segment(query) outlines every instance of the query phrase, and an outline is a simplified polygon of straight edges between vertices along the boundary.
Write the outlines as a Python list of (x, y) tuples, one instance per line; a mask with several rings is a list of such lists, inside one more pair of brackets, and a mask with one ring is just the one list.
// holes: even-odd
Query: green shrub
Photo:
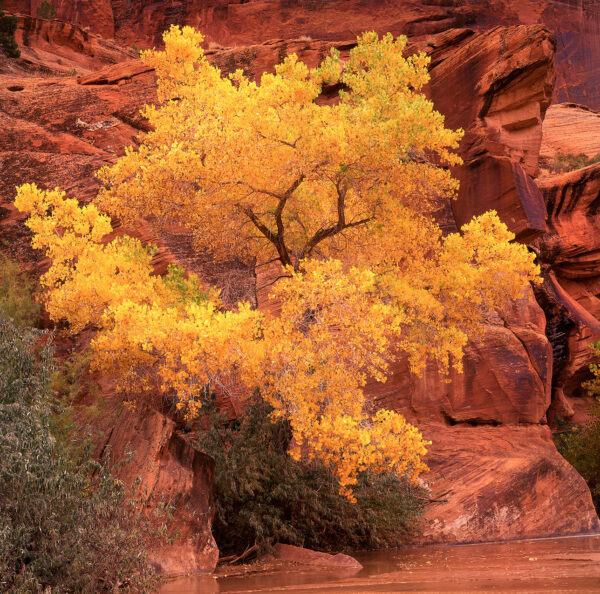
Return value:
[(123, 485), (108, 473), (108, 460), (101, 464), (89, 459), (73, 460), (63, 443), (52, 435), (49, 384), (52, 371), (52, 354), (49, 346), (39, 346), (49, 338), (38, 331), (18, 328), (0, 313), (0, 590), (16, 592), (98, 592), (119, 587), (128, 590), (148, 590), (154, 583), (142, 553), (143, 532), (133, 507), (127, 499)]
[(304, 464), (295, 462), (286, 453), (291, 436), (290, 428), (285, 422), (271, 423), (269, 419), (270, 408), (260, 401), (250, 405), (241, 419), (224, 423), (210, 403), (206, 408), (209, 421), (206, 430), (197, 432), (195, 443), (198, 449), (212, 456), (216, 461), (214, 488), (216, 513), (213, 525), (213, 533), (222, 554), (238, 553), (255, 544), (262, 550), (268, 550), (273, 543), (280, 542), (328, 551), (381, 548), (398, 546), (406, 536), (415, 529), (422, 510), (418, 489), (392, 474), (382, 475), (362, 474), (354, 491), (358, 503), (353, 504), (338, 493), (339, 487), (334, 477), (321, 465), (316, 463)]
[(52, 4), (48, 0), (44, 0), (41, 4), (37, 9), (37, 16), (40, 18), (50, 20), (54, 19), (56, 15), (56, 11)]
[(586, 167), (595, 163), (600, 162), (600, 153), (596, 154), (595, 156), (590, 158), (584, 153), (575, 154), (571, 153), (563, 153), (559, 151), (556, 154), (553, 162), (551, 168), (553, 172), (560, 173), (572, 171)]
[(590, 489), (596, 510), (600, 513), (600, 403), (596, 403), (592, 406), (590, 423), (582, 427), (573, 427), (568, 431), (557, 435), (557, 446), (559, 451), (563, 456), (579, 473), (586, 481)]
[(33, 326), (37, 323), (41, 309), (39, 304), (35, 301), (33, 294), (36, 283), (20, 272), (19, 265), (0, 252), (0, 309), (18, 326)]
[(5, 15), (2, 9), (2, 2), (0, 2), (0, 46), (9, 57), (16, 58), (20, 57), (20, 51), (14, 37), (17, 27), (17, 20), (16, 16), (10, 15)]
[[(571, 427), (568, 431), (558, 434), (555, 439), (558, 450), (586, 481), (590, 489), (596, 510), (600, 513), (600, 401), (600, 364), (592, 363), (589, 367), (593, 377), (583, 384), (589, 395), (596, 398), (590, 410), (590, 421), (582, 427), (576, 426)], [(594, 352), (596, 359), (600, 359), (600, 341), (589, 346)]]

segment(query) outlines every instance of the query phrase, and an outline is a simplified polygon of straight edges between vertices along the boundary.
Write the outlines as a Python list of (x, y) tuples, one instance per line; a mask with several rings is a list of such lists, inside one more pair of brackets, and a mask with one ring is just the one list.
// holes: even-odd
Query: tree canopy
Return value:
[[(291, 55), (256, 84), (239, 71), (227, 77), (208, 63), (202, 48), (202, 35), (189, 27), (172, 27), (164, 36), (165, 50), (144, 52), (143, 59), (157, 70), (159, 105), (144, 108), (153, 129), (116, 164), (99, 171), (105, 185), (93, 204), (82, 207), (59, 191), (43, 191), (29, 184), (19, 188), (16, 207), (30, 214), (28, 224), (34, 232), (34, 247), (43, 248), (54, 264), (42, 280), (48, 290), (47, 307), (53, 319), (67, 319), (74, 332), (91, 323), (101, 330), (93, 341), (95, 367), (115, 374), (123, 391), (142, 391), (157, 387), (175, 397), (178, 407), (190, 419), (197, 415), (207, 391), (217, 389), (238, 397), (256, 390), (272, 408), (272, 419), (288, 418), (293, 432), (291, 455), (321, 459), (338, 477), (342, 491), (350, 496), (360, 470), (393, 471), (414, 478), (427, 467), (421, 461), (427, 446), (419, 431), (393, 410), (375, 410), (363, 392), (369, 377), (384, 382), (397, 355), (406, 354), (412, 370), (419, 373), (431, 359), (445, 372), (451, 364), (459, 368), (467, 337), (482, 329), (487, 311), (517, 297), (538, 273), (532, 256), (492, 211), (474, 219), (459, 232), (444, 236), (433, 215), (440, 205), (455, 197), (457, 184), (446, 167), (461, 161), (455, 153), (462, 132), (444, 129), (444, 119), (420, 91), (428, 79), (426, 55), (403, 56), (407, 39), (364, 33), (344, 64), (335, 50), (314, 70)], [(282, 310), (275, 316), (244, 303), (227, 311), (214, 290), (206, 291), (199, 279), (174, 266), (164, 278), (152, 274), (151, 249), (132, 238), (103, 239), (111, 230), (110, 220), (102, 210), (132, 225), (142, 215), (159, 229), (174, 222), (192, 231), (197, 249), (210, 252), (217, 258), (236, 256), (254, 264), (278, 261), (282, 278), (271, 289)], [(318, 99), (324, 84), (340, 85), (339, 99), (328, 105)]]

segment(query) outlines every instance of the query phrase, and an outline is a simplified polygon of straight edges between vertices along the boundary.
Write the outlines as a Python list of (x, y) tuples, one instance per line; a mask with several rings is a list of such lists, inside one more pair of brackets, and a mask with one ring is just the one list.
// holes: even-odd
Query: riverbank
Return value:
[(521, 593), (549, 591), (556, 592), (589, 592), (600, 591), (600, 535), (465, 545), (435, 545), (409, 546), (394, 550), (358, 553), (354, 555), (363, 565), (363, 570), (335, 570), (293, 565), (275, 567), (266, 565), (251, 574), (251, 569), (244, 575), (222, 575), (181, 578), (168, 583), (161, 590), (161, 594), (209, 594), (227, 592), (277, 592), (309, 594), (319, 592), (489, 592)]

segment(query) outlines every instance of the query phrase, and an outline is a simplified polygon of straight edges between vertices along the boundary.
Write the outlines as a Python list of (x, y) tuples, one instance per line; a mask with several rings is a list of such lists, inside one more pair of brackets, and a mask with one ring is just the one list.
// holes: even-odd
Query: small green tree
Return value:
[(18, 328), (0, 311), (0, 470), (0, 592), (93, 592), (123, 588), (137, 591), (150, 589), (153, 582), (142, 551), (143, 533), (134, 510), (128, 503), (122, 484), (110, 475), (107, 463), (99, 464), (89, 458), (74, 460), (69, 451), (52, 433), (52, 414), (49, 386), (52, 368), (52, 351), (43, 332)]
[(598, 162), (600, 162), (600, 153), (599, 153), (592, 157), (588, 157), (585, 153), (573, 154), (575, 153), (565, 153), (558, 151), (551, 166), (552, 171), (556, 173), (562, 173), (572, 171), (586, 167)]
[(7, 15), (1, 10), (2, 6), (0, 2), (0, 46), (9, 57), (16, 58), (20, 57), (20, 51), (15, 39), (15, 34), (17, 27), (17, 17), (12, 15)]
[(56, 15), (56, 11), (53, 5), (48, 0), (44, 0), (41, 4), (37, 9), (37, 14), (38, 18), (50, 20), (54, 19)]

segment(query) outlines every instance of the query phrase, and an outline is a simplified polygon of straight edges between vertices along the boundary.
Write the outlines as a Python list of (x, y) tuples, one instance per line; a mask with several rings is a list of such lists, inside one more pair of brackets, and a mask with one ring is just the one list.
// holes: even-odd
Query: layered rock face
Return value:
[[(161, 0), (154, 2), (139, 0), (54, 0), (58, 18), (89, 28), (107, 38), (114, 37), (120, 44), (147, 47), (159, 44), (162, 31), (172, 24), (188, 24), (205, 31), (208, 41), (226, 45), (244, 45), (259, 44), (272, 39), (293, 39), (303, 36), (336, 41), (352, 39), (365, 30), (406, 34), (412, 37), (432, 35), (452, 28), (468, 26), (484, 31), (495, 25), (544, 24), (554, 33), (558, 41), (558, 69), (557, 100), (581, 103), (600, 109), (600, 65), (596, 57), (600, 51), (600, 5), (594, 0), (370, 0), (367, 4), (360, 0)], [(41, 0), (5, 0), (4, 5), (7, 10), (35, 16)]]
[(87, 72), (96, 70), (107, 64), (113, 64), (135, 57), (136, 53), (96, 34), (90, 33), (68, 22), (43, 20), (26, 16), (19, 16), (15, 36), (21, 52), (21, 58), (13, 60), (0, 59), (0, 73), (19, 73), (24, 72), (57, 73)]
[(540, 150), (540, 157), (543, 164), (549, 165), (559, 151), (564, 154), (578, 154), (583, 153), (591, 159), (600, 153), (600, 113), (588, 107), (572, 103), (553, 104), (547, 111), (543, 127), (543, 140)]
[[(427, 514), (433, 522), (423, 531), (422, 541), (462, 542), (573, 533), (595, 529), (599, 525), (585, 484), (555, 450), (545, 416), (551, 403), (552, 347), (546, 336), (546, 317), (531, 292), (501, 312), (490, 313), (484, 335), (467, 346), (463, 374), (452, 372), (450, 378), (441, 377), (432, 369), (419, 378), (411, 375), (402, 363), (386, 383), (372, 386), (371, 391), (378, 404), (401, 411), (413, 420), (433, 442), (428, 459), (434, 501)], [(478, 36), (467, 31), (441, 34), (423, 48), (432, 56), (431, 79), (427, 92), (446, 118), (447, 126), (466, 130), (460, 149), (465, 164), (454, 171), (461, 181), (461, 192), (452, 207), (454, 216), (445, 222), (446, 229), (461, 225), (476, 215), (494, 208), (522, 242), (528, 242), (546, 233), (546, 207), (542, 194), (531, 176), (537, 174), (543, 120), (552, 96), (554, 43), (548, 31), (538, 26), (493, 29)], [(556, 504), (561, 500), (575, 502), (568, 520), (556, 516)]]
[[(567, 317), (561, 304), (556, 319), (549, 314), (548, 320), (530, 292), (501, 312), (490, 312), (484, 335), (468, 344), (462, 376), (454, 372), (448, 381), (431, 368), (421, 377), (412, 376), (401, 361), (387, 383), (370, 386), (371, 396), (381, 405), (398, 410), (420, 426), (433, 443), (428, 461), (432, 471), (427, 477), (433, 493), (422, 541), (465, 542), (574, 533), (599, 528), (586, 484), (555, 450), (545, 419), (551, 402), (551, 377), (573, 382), (572, 369), (586, 365), (581, 357), (558, 372), (551, 359), (559, 360), (554, 334), (563, 328), (571, 342), (577, 319)], [(595, 248), (596, 168), (541, 183), (542, 193), (531, 177), (536, 174), (544, 117), (552, 96), (554, 43), (551, 33), (539, 26), (496, 28), (481, 34), (467, 29), (449, 30), (444, 18), (430, 18), (443, 13), (454, 20), (464, 2), (411, 3), (429, 17), (412, 25), (419, 35), (434, 22), (445, 32), (413, 40), (411, 50), (424, 49), (432, 56), (431, 82), (426, 91), (452, 127), (462, 127), (466, 133), (460, 149), (465, 162), (457, 171), (462, 187), (458, 201), (442, 215), (444, 230), (452, 231), (475, 215), (494, 207), (522, 241), (535, 241), (542, 261), (550, 263), (558, 286), (576, 306), (595, 315)], [(79, 77), (0, 74), (0, 117), (5, 133), (0, 139), (0, 230), (19, 259), (34, 263), (37, 257), (27, 246), (28, 237), (12, 205), (15, 185), (32, 181), (46, 187), (58, 186), (86, 201), (98, 190), (92, 171), (115, 160), (146, 126), (137, 110), (145, 103), (155, 101), (154, 75), (137, 60), (126, 60)], [(168, 571), (207, 570), (217, 559), (208, 534), (210, 465), (204, 457), (193, 454), (171, 420), (151, 409), (135, 417), (125, 413), (115, 424), (109, 442), (117, 452), (127, 440), (133, 440), (140, 457), (151, 464), (142, 476), (145, 493), (178, 495), (182, 506), (181, 525), (192, 522), (184, 510), (201, 509), (206, 522), (183, 534), (172, 553), (154, 561)], [(211, 48), (209, 55), (225, 72), (241, 66), (255, 77), (272, 68), (286, 52), (295, 51), (312, 66), (326, 53), (332, 42), (298, 38), (227, 49)], [(146, 227), (129, 231), (161, 244), (156, 266), (175, 260), (190, 268), (202, 264), (192, 254), (184, 232), (176, 229), (156, 239)], [(323, 18), (343, 55), (352, 45), (345, 41), (354, 3), (349, 2), (349, 21), (333, 23), (325, 10)], [(232, 13), (270, 5), (251, 2), (236, 5), (217, 3)], [(312, 3), (280, 4), (293, 15), (298, 6), (314, 19)], [(178, 15), (195, 3), (171, 3), (173, 14)], [(239, 284), (246, 292), (247, 271), (240, 270)], [(572, 232), (582, 220), (587, 227), (582, 236)], [(164, 10), (163, 2), (148, 4), (148, 10)], [(212, 22), (222, 22), (215, 3)], [(32, 28), (41, 31), (53, 24), (44, 22)], [(131, 15), (145, 8), (132, 2)], [(557, 211), (557, 197), (569, 197)], [(384, 4), (374, 3), (373, 19)], [(364, 8), (358, 28), (366, 28)], [(134, 462), (123, 476), (132, 479)], [(207, 280), (212, 272), (196, 267)], [(574, 358), (584, 348), (567, 350)], [(203, 535), (197, 545), (192, 533)], [(235, 19), (225, 21), (235, 31)], [(114, 60), (103, 57), (102, 67)], [(546, 204), (551, 216), (546, 224)]]
[(176, 423), (157, 411), (141, 408), (132, 411), (122, 410), (113, 425), (102, 449), (110, 448), (111, 459), (125, 463), (118, 468), (118, 476), (128, 484), (135, 486), (135, 496), (140, 500), (144, 511), (151, 512), (166, 504), (174, 506), (174, 521), (167, 526), (171, 534), (177, 534), (172, 543), (161, 543), (149, 551), (149, 561), (161, 573), (176, 575), (212, 571), (217, 563), (219, 552), (211, 532), (211, 524), (213, 515), (212, 488), (214, 461), (208, 456), (194, 450), (176, 430)]

